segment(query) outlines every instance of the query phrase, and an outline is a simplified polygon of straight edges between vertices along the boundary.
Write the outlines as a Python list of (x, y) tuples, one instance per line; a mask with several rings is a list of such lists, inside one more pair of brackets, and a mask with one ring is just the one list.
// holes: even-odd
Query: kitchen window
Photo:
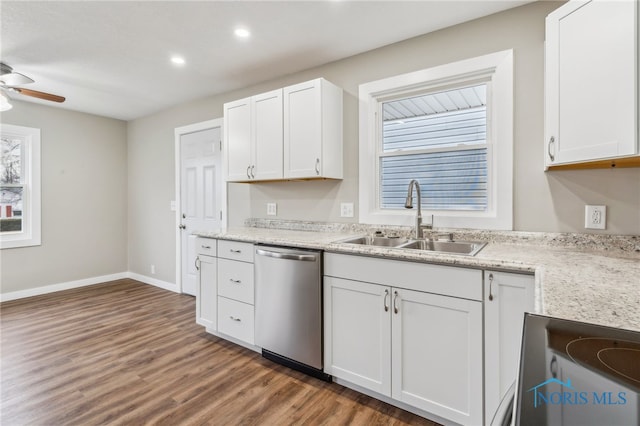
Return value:
[(436, 227), (499, 229), (512, 229), (513, 75), (511, 50), (496, 53), (360, 85), (360, 222), (374, 224), (413, 225), (416, 211), (404, 208), (408, 184), (411, 179), (417, 179), (421, 185), (423, 214), (426, 224), (433, 213)]
[(40, 245), (41, 240), (40, 230), (40, 129), (12, 125), (2, 124), (1, 130), (0, 153), (0, 249)]

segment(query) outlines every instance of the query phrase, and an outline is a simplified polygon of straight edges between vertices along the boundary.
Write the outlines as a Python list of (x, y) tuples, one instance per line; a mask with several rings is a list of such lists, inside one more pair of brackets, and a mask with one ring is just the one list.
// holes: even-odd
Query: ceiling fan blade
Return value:
[(7, 86), (17, 86), (32, 83), (34, 82), (34, 80), (24, 75), (19, 73), (12, 72), (10, 73), (4, 74), (0, 76), (0, 83)]
[(21, 88), (13, 87), (12, 86), (11, 90), (24, 95), (42, 99), (59, 103), (64, 102), (66, 98), (64, 97), (39, 91)]

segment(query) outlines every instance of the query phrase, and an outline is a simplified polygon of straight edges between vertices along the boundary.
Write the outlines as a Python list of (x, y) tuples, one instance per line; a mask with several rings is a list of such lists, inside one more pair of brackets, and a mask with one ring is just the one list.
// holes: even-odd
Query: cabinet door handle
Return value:
[(255, 169), (255, 165), (252, 165), (250, 168), (251, 174), (251, 178), (255, 178), (254, 169)]
[(555, 144), (555, 137), (552, 136), (549, 141), (548, 146), (548, 154), (550, 158), (551, 161), (554, 161), (555, 157), (552, 153), (551, 150), (552, 145)]
[(393, 303), (394, 313), (397, 314), (398, 314), (399, 310), (396, 304), (396, 302), (398, 295), (398, 291), (394, 291), (394, 296)]
[(237, 279), (230, 278), (229, 281), (236, 284), (241, 284), (241, 280), (235, 280)]
[(184, 230), (182, 229), (186, 229), (186, 225), (182, 224), (180, 224), (179, 227), (179, 229)]
[(488, 300), (491, 301), (495, 298), (494, 297), (492, 293), (492, 286), (493, 280), (494, 278), (492, 273), (490, 273), (489, 276), (489, 291)]
[(250, 170), (251, 166), (248, 166), (246, 172), (248, 178), (251, 179)]
[(316, 160), (315, 167), (316, 175), (320, 175), (319, 164), (320, 166), (320, 160), (318, 157)]
[(196, 270), (200, 271), (200, 261), (199, 257), (196, 257), (195, 262), (194, 262)]
[(239, 318), (233, 317), (235, 316), (230, 316), (229, 318), (234, 321), (239, 322), (242, 320)]
[(387, 300), (389, 296), (389, 290), (385, 290), (385, 294), (383, 302), (384, 306), (384, 311), (388, 313), (389, 307), (387, 304)]

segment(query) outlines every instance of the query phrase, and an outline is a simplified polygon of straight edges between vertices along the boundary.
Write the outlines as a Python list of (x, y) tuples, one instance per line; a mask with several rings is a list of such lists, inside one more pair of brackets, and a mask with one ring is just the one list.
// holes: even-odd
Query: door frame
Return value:
[[(219, 118), (174, 128), (175, 141), (175, 155), (175, 212), (176, 252), (176, 285), (180, 293), (182, 293), (182, 232), (180, 228), (182, 211), (181, 200), (181, 146), (180, 144), (182, 136), (187, 134), (219, 127), (221, 130), (221, 142), (224, 135), (223, 118)], [(226, 174), (225, 167), (224, 151), (221, 148), (221, 174), (222, 178), (221, 199), (221, 204), (220, 208), (222, 212), (221, 225), (222, 230), (227, 228), (227, 186), (225, 178)]]

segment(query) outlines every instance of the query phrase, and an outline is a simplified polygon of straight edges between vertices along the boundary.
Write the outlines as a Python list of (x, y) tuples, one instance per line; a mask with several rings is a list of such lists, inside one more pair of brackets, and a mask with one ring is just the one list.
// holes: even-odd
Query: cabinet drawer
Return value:
[(222, 333), (253, 345), (254, 343), (254, 306), (244, 303), (218, 296), (218, 331)]
[(253, 244), (241, 242), (224, 240), (218, 240), (218, 257), (223, 258), (247, 262), (253, 262)]
[(481, 301), (483, 297), (482, 292), (482, 271), (478, 270), (405, 261), (382, 259), (371, 257), (325, 253), (324, 274), (328, 276), (372, 283), (407, 289)]
[(224, 259), (218, 259), (218, 295), (238, 301), (250, 304), (254, 304), (254, 277), (253, 264)]
[(197, 254), (202, 255), (216, 256), (217, 240), (209, 238), (197, 237), (195, 243), (195, 250)]

